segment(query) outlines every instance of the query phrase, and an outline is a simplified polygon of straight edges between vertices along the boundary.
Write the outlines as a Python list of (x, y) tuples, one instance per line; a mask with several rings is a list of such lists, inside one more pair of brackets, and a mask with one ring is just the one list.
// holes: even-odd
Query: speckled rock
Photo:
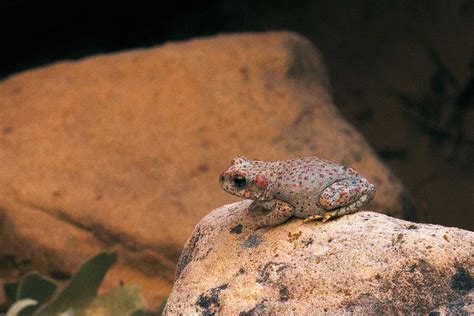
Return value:
[[(474, 315), (474, 291), (471, 290), (470, 292), (458, 300), (444, 305), (437, 308), (433, 310), (429, 313), (429, 316), (437, 316), (460, 315), (465, 316)], [(473, 289), (473, 278), (464, 274), (464, 271), (460, 270), (454, 278), (454, 283), (462, 286), (465, 285)], [(470, 286), (465, 282), (470, 282)]]
[(328, 313), (329, 315), (347, 312), (365, 315), (425, 313), (436, 310), (441, 311), (473, 312), (470, 294), (473, 290), (474, 256), (474, 232), (428, 224), (417, 224), (372, 212), (360, 212), (325, 223), (313, 223), (303, 224), (301, 220), (295, 218), (275, 228), (252, 230), (252, 218), (246, 213), (250, 201), (246, 201), (224, 206), (213, 211), (200, 222), (185, 247), (178, 264), (175, 283), (166, 307), (166, 314), (211, 314), (219, 312), (225, 315), (303, 315)]
[(175, 266), (183, 245), (198, 221), (212, 208), (236, 200), (218, 188), (218, 175), (234, 156), (241, 154), (265, 160), (279, 160), (297, 156), (317, 155), (355, 168), (376, 185), (378, 192), (370, 207), (400, 217), (411, 214), (409, 200), (400, 182), (380, 161), (360, 134), (342, 118), (332, 101), (324, 66), (316, 49), (305, 39), (293, 33), (277, 32), (260, 34), (225, 35), (167, 44), (154, 48), (91, 57), (77, 61), (62, 62), (12, 76), (0, 84), (0, 252), (31, 261), (35, 267), (52, 275), (69, 275), (84, 259), (102, 249), (117, 248), (121, 264), (107, 276), (112, 285), (123, 281), (143, 284), (148, 301), (156, 303), (170, 290)]

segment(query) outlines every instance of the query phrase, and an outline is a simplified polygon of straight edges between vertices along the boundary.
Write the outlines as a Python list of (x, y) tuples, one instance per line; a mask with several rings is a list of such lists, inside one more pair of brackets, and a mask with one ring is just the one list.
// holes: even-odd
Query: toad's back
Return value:
[(287, 160), (272, 162), (276, 175), (274, 182), (267, 192), (268, 198), (277, 198), (287, 202), (295, 208), (295, 215), (297, 216), (301, 213), (311, 213), (320, 208), (317, 204), (320, 193), (326, 188), (339, 180), (355, 178), (360, 178), (360, 176), (354, 169), (347, 167), (316, 157), (305, 157)]

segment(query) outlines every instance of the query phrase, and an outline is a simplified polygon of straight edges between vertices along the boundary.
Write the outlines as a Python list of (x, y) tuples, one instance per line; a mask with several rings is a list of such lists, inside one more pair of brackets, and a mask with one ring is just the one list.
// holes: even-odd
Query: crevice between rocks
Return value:
[(125, 234), (115, 233), (106, 230), (103, 226), (97, 225), (87, 225), (78, 221), (61, 209), (47, 207), (16, 197), (13, 201), (23, 207), (34, 209), (53, 217), (58, 220), (66, 223), (78, 229), (93, 235), (95, 239), (99, 242), (104, 249), (111, 248), (119, 248), (118, 251), (121, 255), (123, 261), (135, 269), (148, 276), (153, 277), (160, 277), (172, 283), (174, 276), (175, 263), (178, 259), (181, 250), (174, 250), (175, 246), (168, 244), (154, 247), (138, 243)]

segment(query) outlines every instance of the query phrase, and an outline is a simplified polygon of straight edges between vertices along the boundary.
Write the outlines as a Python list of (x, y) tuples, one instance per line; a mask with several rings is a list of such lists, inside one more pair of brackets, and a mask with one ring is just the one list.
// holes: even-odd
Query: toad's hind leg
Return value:
[(322, 215), (321, 220), (324, 222), (332, 218), (356, 212), (363, 205), (369, 202), (375, 196), (375, 187), (363, 178), (353, 178), (349, 179), (345, 179), (334, 183), (322, 191), (319, 200), (319, 206), (326, 210)]

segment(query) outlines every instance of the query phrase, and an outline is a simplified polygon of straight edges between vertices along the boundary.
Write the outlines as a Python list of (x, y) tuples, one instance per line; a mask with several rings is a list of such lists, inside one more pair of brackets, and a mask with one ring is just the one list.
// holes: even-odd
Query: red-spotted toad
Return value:
[(244, 157), (237, 157), (232, 160), (230, 167), (220, 175), (220, 184), (225, 191), (237, 196), (254, 200), (249, 209), (262, 208), (267, 211), (257, 226), (273, 226), (283, 223), (292, 216), (304, 218), (306, 222), (312, 220), (320, 220), (324, 222), (331, 218), (355, 212), (363, 205), (369, 202), (375, 196), (375, 187), (353, 169), (316, 157), (308, 157), (272, 162), (250, 160)]

